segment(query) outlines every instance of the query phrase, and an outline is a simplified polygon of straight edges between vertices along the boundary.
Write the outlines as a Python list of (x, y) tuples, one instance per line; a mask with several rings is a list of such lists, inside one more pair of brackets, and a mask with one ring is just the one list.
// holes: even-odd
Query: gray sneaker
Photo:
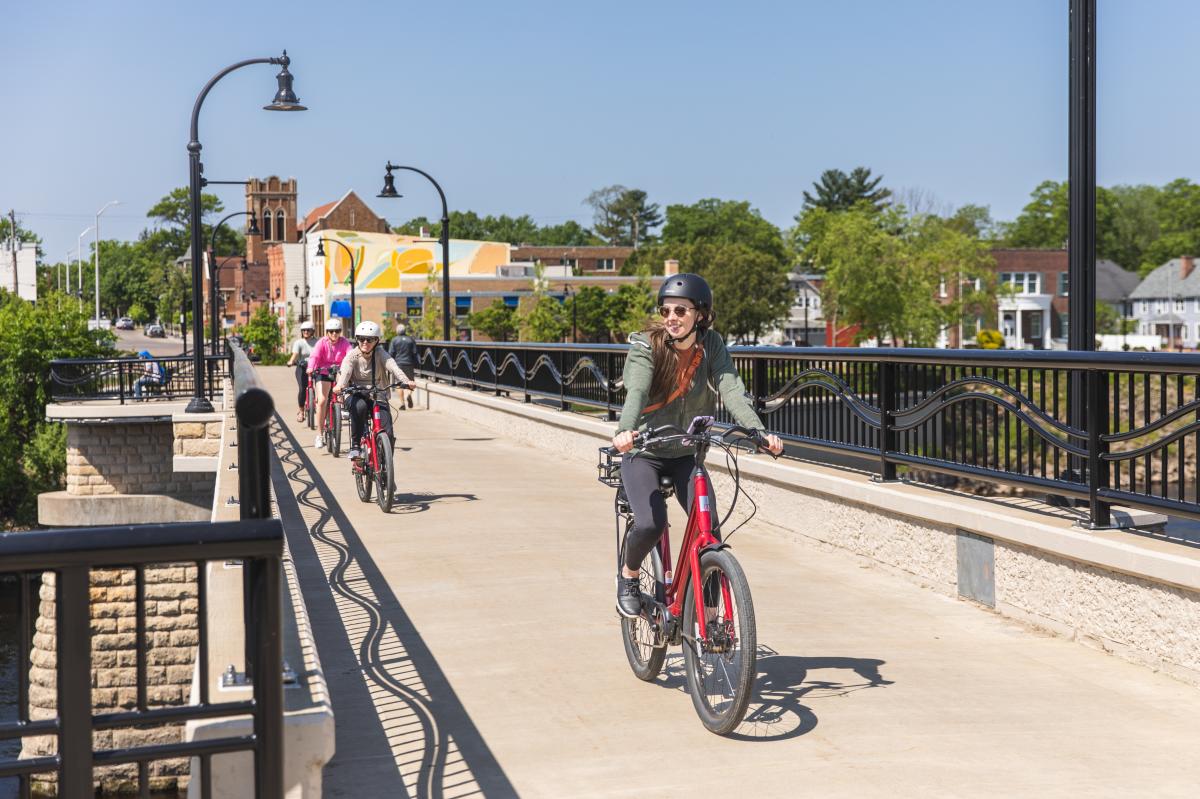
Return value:
[(361, 449), (357, 448), (351, 448), (346, 456), (352, 460), (360, 460), (362, 457)]

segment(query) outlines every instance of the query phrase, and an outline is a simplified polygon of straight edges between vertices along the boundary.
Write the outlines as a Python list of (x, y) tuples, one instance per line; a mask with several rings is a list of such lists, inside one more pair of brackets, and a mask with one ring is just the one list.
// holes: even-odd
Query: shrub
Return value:
[(992, 329), (981, 329), (977, 334), (976, 339), (981, 349), (1001, 349), (1004, 345), (1004, 339), (1000, 331)]

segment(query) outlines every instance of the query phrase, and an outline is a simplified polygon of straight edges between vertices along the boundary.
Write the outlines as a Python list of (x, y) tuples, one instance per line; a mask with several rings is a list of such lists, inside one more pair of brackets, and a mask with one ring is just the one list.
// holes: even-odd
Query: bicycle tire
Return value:
[[(361, 468), (352, 468), (354, 474), (358, 496), (360, 500), (365, 503), (370, 502), (372, 498), (372, 491), (374, 483), (374, 479), (370, 471), (367, 447), (362, 447), (363, 453), (363, 459)], [(366, 443), (366, 439), (363, 439), (362, 445)]]
[(336, 458), (340, 456), (343, 431), (342, 406), (340, 402), (335, 403), (331, 398), (330, 405), (330, 415), (331, 419), (326, 436), (327, 448), (330, 454)]
[(377, 456), (379, 465), (375, 475), (375, 480), (377, 492), (376, 497), (377, 504), (384, 513), (389, 513), (393, 505), (394, 493), (393, 455), (390, 437), (385, 433), (380, 433), (376, 438), (376, 444)]
[[(661, 646), (653, 646), (653, 633), (647, 620), (643, 616), (634, 619), (622, 617), (622, 643), (631, 669), (637, 678), (644, 681), (653, 681), (661, 671), (665, 659), (666, 649), (665, 641)], [(640, 583), (642, 592), (654, 597), (660, 602), (664, 601), (665, 583), (661, 559), (657, 546), (644, 558), (639, 571)]]
[[(683, 616), (685, 673), (689, 692), (697, 713), (706, 729), (722, 736), (732, 731), (743, 721), (756, 675), (756, 637), (754, 609), (747, 579), (735, 557), (728, 550), (708, 550), (702, 554), (700, 562), (701, 580), (691, 579), (686, 593)], [(732, 612), (725, 606), (724, 592), (716, 589), (715, 601), (706, 599), (705, 607), (716, 607), (716, 619), (710, 626), (720, 627), (726, 636), (728, 651), (696, 652), (699, 645), (694, 594), (697, 584), (719, 586), (719, 576), (726, 578), (733, 605)], [(709, 646), (722, 646), (720, 636), (710, 636)], [(712, 697), (721, 697), (715, 703)]]
[(306, 390), (306, 419), (307, 425), (310, 430), (315, 428), (315, 415), (316, 401), (315, 392), (311, 387)]

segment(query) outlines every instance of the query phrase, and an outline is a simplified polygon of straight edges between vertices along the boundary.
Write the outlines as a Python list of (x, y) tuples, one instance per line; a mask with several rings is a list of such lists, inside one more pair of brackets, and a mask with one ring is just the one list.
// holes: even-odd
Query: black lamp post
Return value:
[(201, 145), (198, 138), (198, 123), (200, 110), (208, 93), (221, 78), (240, 68), (254, 64), (276, 64), (282, 67), (277, 76), (278, 90), (273, 100), (264, 110), (291, 111), (307, 110), (298, 101), (292, 89), (293, 77), (288, 70), (290, 61), (285, 50), (281, 57), (247, 59), (226, 67), (209, 80), (196, 99), (191, 117), (190, 138), (187, 148), (189, 155), (189, 191), (191, 251), (193, 255), (192, 268), (192, 297), (194, 352), (194, 394), (187, 407), (187, 412), (212, 412), (212, 405), (206, 397), (204, 384), (205, 374), (204, 365), (202, 319), (202, 267), (200, 254), (203, 247), (201, 198), (201, 187), (203, 167), (200, 160)]
[(299, 286), (294, 284), (293, 287), (293, 292), (294, 296), (301, 301), (301, 305), (300, 322), (303, 323), (307, 317), (307, 303), (310, 292), (310, 287), (306, 285), (303, 294), (301, 294)]
[(229, 214), (212, 228), (209, 252), (210, 272), (210, 319), (211, 327), (210, 331), (211, 351), (214, 355), (219, 354), (218, 345), (219, 338), (216, 299), (219, 283), (219, 269), (215, 257), (215, 242), (218, 230), (228, 220), (241, 215), (249, 215), (249, 221), (246, 232), (246, 236), (260, 236), (261, 232), (257, 224), (257, 217), (253, 212), (243, 211)]
[[(336, 239), (329, 239), (330, 242), (339, 245), (347, 253), (350, 258), (350, 286), (351, 318), (351, 329), (348, 333), (353, 334), (353, 329), (357, 322), (355, 296), (356, 268), (354, 252), (346, 245), (342, 242)], [(318, 246), (315, 255), (323, 258), (326, 254), (323, 247), (324, 242), (328, 239), (320, 238), (318, 241)]]
[(564, 284), (564, 292), (571, 304), (572, 326), (572, 344), (577, 343), (577, 307), (574, 300), (575, 292), (570, 284)]
[(421, 175), (430, 181), (437, 191), (441, 200), (442, 210), (440, 241), (443, 255), (442, 284), (443, 314), (443, 340), (450, 342), (450, 322), (449, 251), (450, 229), (446, 199), (442, 188), (428, 173), (414, 167), (394, 165), (389, 160), (385, 167), (386, 172), (383, 190), (377, 196), (381, 198), (398, 198), (402, 196), (395, 190), (393, 170), (407, 170)]

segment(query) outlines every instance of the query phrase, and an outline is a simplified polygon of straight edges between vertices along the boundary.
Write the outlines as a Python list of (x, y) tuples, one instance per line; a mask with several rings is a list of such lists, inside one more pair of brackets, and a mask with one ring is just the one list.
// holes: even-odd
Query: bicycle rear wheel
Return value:
[[(741, 723), (749, 701), (756, 672), (756, 641), (755, 616), (747, 578), (736, 560), (728, 550), (708, 550), (701, 555), (699, 581), (693, 574), (686, 593), (684, 609), (684, 656), (687, 684), (696, 710), (704, 726), (712, 732), (723, 735), (729, 733)], [(694, 593), (698, 584), (703, 586), (705, 618), (697, 623)], [(699, 623), (706, 624), (707, 641), (700, 641)]]
[(315, 392), (311, 386), (306, 390), (306, 422), (309, 429), (314, 429), (315, 425), (315, 415), (316, 401)]
[(389, 436), (385, 433), (380, 433), (376, 438), (378, 466), (375, 476), (375, 480), (377, 492), (376, 499), (378, 505), (384, 513), (389, 513), (393, 503), (394, 495), (394, 481), (392, 444)]
[[(655, 635), (648, 620), (642, 615), (637, 618), (622, 618), (622, 641), (629, 664), (636, 677), (644, 681), (653, 681), (661, 671), (665, 657), (666, 643), (655, 646)], [(664, 574), (658, 549), (656, 546), (644, 559), (639, 570), (640, 591), (662, 603), (665, 597), (665, 587)]]
[(335, 458), (340, 455), (343, 430), (342, 404), (330, 399), (330, 417), (326, 434), (326, 443), (328, 452)]

